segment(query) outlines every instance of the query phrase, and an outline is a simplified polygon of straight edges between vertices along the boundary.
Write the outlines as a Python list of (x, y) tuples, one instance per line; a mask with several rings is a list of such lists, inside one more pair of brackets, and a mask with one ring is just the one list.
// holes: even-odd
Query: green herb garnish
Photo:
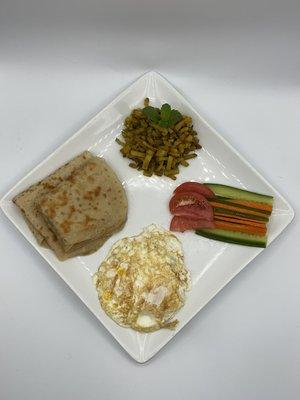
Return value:
[(166, 103), (162, 105), (161, 109), (150, 106), (148, 106), (142, 109), (142, 111), (147, 117), (150, 121), (164, 128), (168, 128), (173, 126), (174, 125), (182, 119), (182, 115), (181, 114), (178, 110), (173, 109), (172, 110), (170, 105)]

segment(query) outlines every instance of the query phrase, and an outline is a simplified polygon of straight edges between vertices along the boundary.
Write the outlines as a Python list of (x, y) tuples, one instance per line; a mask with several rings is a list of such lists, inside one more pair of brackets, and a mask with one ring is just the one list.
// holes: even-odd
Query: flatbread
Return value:
[[(69, 247), (67, 251), (62, 247), (56, 236), (49, 227), (37, 206), (37, 200), (49, 193), (70, 176), (77, 170), (78, 171), (90, 160), (99, 160), (99, 158), (87, 151), (79, 155), (47, 177), (40, 182), (33, 185), (28, 189), (16, 196), (13, 201), (19, 208), (22, 212), (24, 218), (30, 229), (34, 235), (39, 245), (50, 248), (54, 251), (59, 260), (63, 261), (65, 259), (77, 256), (90, 254), (99, 249), (112, 234), (123, 227), (126, 220), (121, 220), (119, 225), (114, 226), (111, 230), (107, 229), (105, 237), (102, 231), (91, 239), (88, 239)], [(124, 192), (126, 204), (126, 215), (127, 213), (127, 202), (125, 193)]]
[(75, 170), (72, 174), (59, 184), (46, 195), (42, 195), (38, 198), (36, 203), (39, 211), (50, 229), (54, 233), (60, 244), (65, 252), (69, 252), (74, 248), (97, 238), (106, 237), (110, 236), (124, 224), (127, 218), (127, 200), (125, 192), (121, 184), (113, 170), (107, 164), (104, 159), (95, 157), (86, 162), (82, 167)]
[(105, 237), (103, 238), (98, 238), (80, 247), (73, 249), (68, 252), (65, 252), (61, 250), (56, 249), (55, 253), (57, 257), (60, 261), (63, 261), (69, 258), (75, 257), (78, 256), (82, 256), (91, 254), (96, 251), (105, 243), (108, 238), (109, 237)]
[[(60, 261), (63, 261), (69, 258), (80, 256), (88, 255), (93, 253), (103, 246), (103, 245), (109, 238), (112, 234), (111, 234), (106, 237), (97, 238), (86, 243), (80, 246), (75, 246), (68, 252), (57, 251), (55, 252)], [(115, 233), (123, 228), (124, 224), (124, 222), (122, 225), (117, 228), (116, 229), (113, 233)]]
[(29, 188), (16, 196), (13, 201), (19, 208), (21, 210), (25, 220), (36, 239), (39, 244), (45, 246), (47, 245), (52, 248), (60, 259), (64, 257), (64, 251), (61, 247), (56, 238), (50, 230), (42, 217), (36, 207), (36, 199), (43, 194), (47, 193), (54, 188), (71, 174), (75, 170), (83, 165), (90, 159), (95, 157), (90, 152), (85, 151), (57, 170), (55, 172), (38, 183), (33, 185)]
[(31, 231), (35, 237), (39, 245), (40, 245), (44, 247), (49, 247), (44, 237), (40, 234), (26, 217), (24, 213), (23, 212), (23, 216), (26, 223)]

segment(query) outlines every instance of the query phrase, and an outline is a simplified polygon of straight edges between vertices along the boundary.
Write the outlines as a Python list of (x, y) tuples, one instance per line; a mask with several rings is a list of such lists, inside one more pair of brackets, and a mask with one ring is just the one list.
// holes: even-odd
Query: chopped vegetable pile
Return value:
[(158, 176), (166, 176), (175, 180), (181, 166), (189, 166), (188, 160), (197, 157), (196, 150), (201, 148), (197, 134), (193, 127), (192, 121), (191, 117), (182, 115), (179, 111), (172, 109), (169, 104), (163, 104), (161, 109), (149, 106), (149, 99), (145, 98), (143, 109), (134, 109), (129, 116), (125, 119), (124, 128), (122, 132), (122, 138), (116, 138), (116, 142), (122, 146), (120, 150), (123, 156), (128, 158), (133, 161), (128, 166), (143, 171), (143, 175), (151, 177), (154, 174)]

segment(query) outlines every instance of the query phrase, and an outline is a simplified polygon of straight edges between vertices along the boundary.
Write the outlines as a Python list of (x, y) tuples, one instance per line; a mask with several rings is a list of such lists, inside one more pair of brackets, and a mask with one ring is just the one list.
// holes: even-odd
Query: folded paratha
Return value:
[(86, 162), (82, 167), (76, 170), (53, 190), (37, 199), (37, 207), (50, 229), (56, 236), (63, 249), (67, 252), (81, 245), (97, 238), (103, 238), (111, 235), (125, 223), (127, 216), (127, 201), (125, 192), (121, 184), (113, 170), (107, 164), (104, 159), (95, 157)]
[[(45, 223), (37, 211), (35, 204), (36, 199), (42, 194), (46, 193), (57, 186), (60, 182), (67, 178), (75, 169), (80, 167), (89, 159), (94, 156), (88, 152), (84, 152), (73, 159), (68, 163), (63, 166), (57, 170), (52, 174), (44, 179), (40, 182), (31, 186), (31, 187), (19, 194), (12, 201), (20, 208), (24, 215), (35, 229), (42, 234), (43, 227), (47, 227)], [(37, 239), (39, 240), (39, 236)]]
[[(50, 247), (55, 253), (60, 260), (64, 260), (68, 258), (92, 253), (102, 246), (103, 244), (112, 233), (122, 228), (126, 219), (122, 221), (111, 230), (107, 229), (107, 235), (100, 233), (92, 238), (88, 238), (73, 245), (63, 248), (61, 242), (53, 231), (49, 227), (49, 225), (44, 218), (37, 204), (44, 195), (47, 195), (74, 173), (79, 170), (90, 160), (100, 160), (90, 152), (86, 151), (73, 159), (40, 182), (32, 186), (28, 189), (16, 196), (13, 200), (15, 204), (19, 207), (30, 229), (36, 238), (38, 243), (45, 247)], [(126, 216), (127, 214), (127, 200), (126, 202)]]

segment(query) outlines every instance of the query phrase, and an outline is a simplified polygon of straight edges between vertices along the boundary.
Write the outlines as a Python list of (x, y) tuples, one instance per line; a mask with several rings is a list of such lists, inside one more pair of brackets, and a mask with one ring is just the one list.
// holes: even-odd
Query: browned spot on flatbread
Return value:
[(84, 195), (83, 196), (84, 199), (88, 200), (92, 200), (93, 196), (93, 191), (86, 191)]
[(66, 220), (64, 220), (60, 225), (64, 233), (69, 233), (70, 231), (70, 222)]
[(66, 180), (72, 183), (76, 182), (75, 181), (74, 174), (72, 173)]
[(99, 186), (95, 188), (97, 189), (94, 190), (94, 193), (96, 197), (99, 196), (99, 195), (101, 191), (101, 187)]
[(47, 203), (47, 198), (45, 197), (40, 201), (40, 205), (43, 206)]
[(99, 196), (99, 195), (101, 191), (101, 187), (99, 186), (97, 187), (93, 190), (86, 191), (84, 195), (83, 196), (84, 199), (89, 200), (93, 200), (95, 196), (96, 197)]
[(70, 206), (69, 211), (68, 218), (72, 218), (71, 217), (75, 211), (76, 211), (74, 206), (72, 206), (74, 205)]
[(89, 162), (89, 170), (91, 171), (95, 169), (97, 165), (96, 164), (95, 162)]
[(58, 195), (57, 199), (59, 200), (58, 205), (59, 206), (63, 206), (67, 205), (68, 201), (68, 197), (66, 191), (63, 191), (62, 194)]
[(42, 182), (42, 186), (46, 189), (50, 189), (48, 190), (53, 189), (57, 186), (53, 183), (47, 182), (43, 183)]
[(91, 222), (94, 220), (87, 215), (85, 215), (85, 225), (88, 226), (90, 222)]
[(49, 214), (50, 218), (54, 218), (56, 215), (56, 211), (54, 206), (50, 206), (49, 209)]

